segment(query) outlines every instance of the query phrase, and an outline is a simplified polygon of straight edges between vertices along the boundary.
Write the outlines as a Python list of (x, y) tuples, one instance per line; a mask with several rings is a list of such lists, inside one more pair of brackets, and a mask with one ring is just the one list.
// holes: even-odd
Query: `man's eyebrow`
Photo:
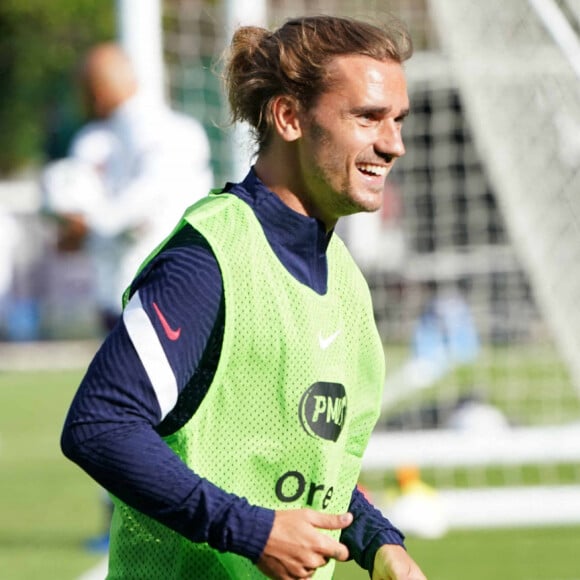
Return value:
[(402, 120), (406, 118), (410, 113), (410, 108), (408, 107), (404, 109), (403, 109), (397, 117), (397, 118)]

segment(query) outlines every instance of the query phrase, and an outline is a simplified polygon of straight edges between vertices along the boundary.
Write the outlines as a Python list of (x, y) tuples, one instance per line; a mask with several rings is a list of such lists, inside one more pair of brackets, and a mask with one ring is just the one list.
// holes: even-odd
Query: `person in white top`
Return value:
[(18, 259), (17, 256), (23, 240), (23, 234), (22, 225), (8, 209), (0, 205), (0, 332), (5, 331), (7, 336), (10, 336), (9, 325), (8, 321), (10, 308), (13, 306), (12, 301)]
[(93, 120), (83, 127), (73, 139), (68, 159), (53, 162), (45, 169), (42, 181), (47, 212), (58, 214), (62, 229), (70, 239), (83, 240), (94, 259), (96, 298), (104, 330), (109, 330), (120, 315), (122, 293), (134, 276), (140, 263), (169, 233), (185, 209), (207, 193), (213, 185), (209, 141), (201, 123), (141, 94), (133, 67), (122, 49), (115, 44), (107, 43), (95, 46), (87, 55), (82, 71), (82, 82), (89, 111)]

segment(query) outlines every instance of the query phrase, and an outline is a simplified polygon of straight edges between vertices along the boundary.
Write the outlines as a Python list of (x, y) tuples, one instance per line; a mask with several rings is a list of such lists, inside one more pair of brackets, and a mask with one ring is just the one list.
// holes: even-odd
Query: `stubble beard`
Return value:
[[(365, 191), (362, 185), (358, 188), (353, 182), (357, 175), (353, 175), (345, 168), (345, 174), (343, 180), (339, 183), (335, 182), (336, 175), (340, 172), (338, 168), (344, 167), (344, 160), (341, 151), (331, 151), (324, 163), (318, 162), (312, 176), (312, 185), (322, 203), (327, 204), (325, 208), (335, 219), (357, 213), (371, 213), (377, 211), (382, 206), (382, 190), (372, 193)], [(326, 129), (317, 122), (311, 119), (311, 135), (315, 143), (314, 148), (319, 149), (330, 146), (332, 142)]]

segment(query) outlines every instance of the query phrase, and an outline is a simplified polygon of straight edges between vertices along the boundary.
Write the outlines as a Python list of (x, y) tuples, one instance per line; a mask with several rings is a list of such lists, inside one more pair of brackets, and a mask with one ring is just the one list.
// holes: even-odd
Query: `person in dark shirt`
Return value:
[(385, 180), (396, 159), (405, 153), (400, 130), (409, 108), (403, 63), (412, 53), (410, 39), (401, 23), (390, 21), (382, 28), (355, 20), (323, 16), (291, 19), (273, 33), (260, 27), (240, 27), (234, 35), (225, 73), (233, 120), (249, 122), (257, 140), (257, 159), (244, 180), (214, 192), (188, 210), (179, 225), (140, 270), (126, 294), (124, 314), (93, 359), (71, 405), (60, 441), (64, 453), (113, 494), (114, 501), (109, 578), (331, 578), (335, 560), (354, 559), (377, 580), (426, 580), (403, 546), (404, 535), (375, 508), (356, 487), (362, 454), (378, 417), (384, 376), (384, 358), (365, 281), (333, 229), (341, 216), (380, 208)]

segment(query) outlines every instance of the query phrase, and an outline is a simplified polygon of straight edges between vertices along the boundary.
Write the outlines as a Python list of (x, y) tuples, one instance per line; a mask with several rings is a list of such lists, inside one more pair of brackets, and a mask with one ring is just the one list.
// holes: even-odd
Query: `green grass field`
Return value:
[[(89, 553), (83, 547), (83, 541), (100, 531), (101, 522), (100, 489), (82, 471), (62, 457), (58, 442), (63, 419), (82, 372), (0, 372), (0, 579), (5, 580), (72, 580), (99, 561), (100, 557)], [(434, 541), (409, 538), (407, 547), (431, 580), (580, 580), (580, 528), (531, 529), (450, 533), (445, 538)], [(337, 566), (337, 580), (369, 579), (369, 575), (350, 563)]]

